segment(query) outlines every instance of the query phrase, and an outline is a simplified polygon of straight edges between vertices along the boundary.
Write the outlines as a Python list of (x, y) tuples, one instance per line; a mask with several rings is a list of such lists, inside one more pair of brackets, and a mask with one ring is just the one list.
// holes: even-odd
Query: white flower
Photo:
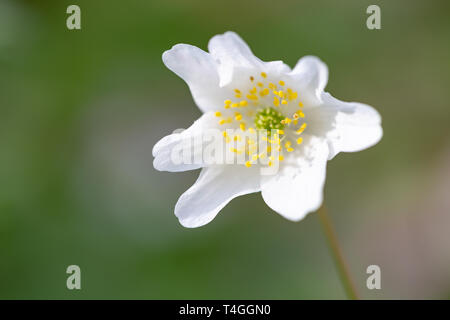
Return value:
[[(237, 196), (260, 191), (267, 205), (286, 218), (295, 221), (301, 220), (306, 214), (319, 208), (322, 202), (327, 160), (332, 159), (338, 152), (356, 152), (376, 144), (382, 137), (381, 118), (377, 111), (365, 104), (340, 101), (324, 91), (328, 78), (328, 67), (316, 57), (308, 56), (301, 58), (292, 70), (281, 61), (264, 62), (255, 57), (244, 41), (234, 32), (213, 36), (208, 45), (209, 53), (188, 44), (178, 44), (163, 54), (163, 61), (167, 67), (183, 79), (188, 85), (195, 101), (203, 114), (191, 127), (184, 131), (166, 136), (153, 147), (154, 166), (157, 170), (175, 172), (202, 168), (199, 178), (179, 199), (175, 207), (175, 213), (184, 227), (198, 227), (209, 223), (228, 202)], [(268, 150), (253, 150), (244, 142), (238, 147), (231, 147), (225, 152), (247, 153), (250, 159), (243, 164), (173, 163), (171, 156), (174, 148), (184, 141), (187, 136), (197, 136), (209, 129), (231, 129), (239, 129), (243, 132), (265, 129), (270, 130)], [(261, 174), (261, 166), (271, 166), (275, 163), (280, 166), (276, 174), (268, 175)], [(227, 143), (241, 138), (224, 134), (223, 139)], [(271, 160), (262, 165), (256, 161), (264, 157)], [(278, 152), (276, 158), (270, 155), (274, 150)]]

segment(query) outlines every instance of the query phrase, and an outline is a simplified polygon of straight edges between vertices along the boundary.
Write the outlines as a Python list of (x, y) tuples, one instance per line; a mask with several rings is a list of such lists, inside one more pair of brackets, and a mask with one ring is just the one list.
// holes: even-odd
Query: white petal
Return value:
[[(214, 114), (210, 112), (204, 114), (187, 129), (179, 133), (174, 133), (166, 136), (156, 143), (153, 148), (152, 153), (155, 158), (153, 164), (155, 169), (161, 171), (177, 172), (197, 169), (204, 166), (202, 162), (203, 159), (201, 153), (204, 148), (194, 148), (193, 145), (198, 142), (204, 145), (209, 142), (202, 139), (196, 140), (196, 137), (201, 137), (207, 129), (217, 127), (217, 122), (214, 118)], [(192, 150), (200, 154), (200, 157), (196, 157), (194, 153), (188, 158), (192, 160), (191, 163), (181, 161), (181, 156), (178, 157), (185, 143), (190, 143), (192, 146)], [(192, 161), (197, 158), (200, 161)]]
[(222, 104), (225, 99), (225, 93), (219, 87), (219, 78), (217, 69), (217, 65), (210, 54), (194, 46), (183, 44), (177, 44), (169, 50), (164, 52), (162, 58), (165, 65), (185, 81), (188, 85), (195, 101), (198, 106), (203, 112), (212, 111)]
[(256, 57), (252, 52), (248, 45), (235, 33), (230, 31), (220, 35), (217, 35), (210, 39), (208, 46), (209, 51), (216, 61), (219, 66), (220, 85), (221, 87), (225, 86), (231, 82), (233, 78), (233, 74), (236, 69), (252, 69), (261, 72), (271, 73), (277, 75), (290, 72), (290, 68), (281, 61), (277, 61), (265, 62)]
[(328, 148), (325, 140), (311, 136), (305, 136), (301, 148), (297, 146), (297, 150), (289, 154), (281, 164), (279, 173), (272, 176), (261, 176), (261, 185), (263, 200), (274, 210), (289, 220), (298, 221), (305, 217), (307, 213), (317, 210), (321, 205), (323, 197), (323, 190), (325, 179)]
[(325, 63), (322, 62), (319, 58), (312, 56), (305, 56), (298, 61), (295, 67), (289, 75), (296, 81), (299, 87), (301, 99), (307, 104), (312, 105), (320, 104), (321, 100), (321, 95), (328, 81), (328, 69)]
[(259, 180), (259, 173), (258, 168), (246, 168), (245, 166), (229, 165), (227, 166), (214, 166), (203, 168), (198, 179), (193, 186), (184, 193), (179, 199), (175, 207), (175, 214), (183, 226), (190, 228), (199, 227), (209, 223), (226, 204), (237, 196), (260, 191)]
[(338, 152), (354, 152), (363, 150), (372, 146), (379, 142), (383, 134), (381, 123), (381, 117), (377, 111), (371, 106), (355, 102), (344, 102), (334, 98), (326, 92), (323, 96), (324, 105), (318, 108), (323, 119), (332, 119), (332, 129), (328, 134), (330, 141), (330, 152), (329, 159), (333, 158)]

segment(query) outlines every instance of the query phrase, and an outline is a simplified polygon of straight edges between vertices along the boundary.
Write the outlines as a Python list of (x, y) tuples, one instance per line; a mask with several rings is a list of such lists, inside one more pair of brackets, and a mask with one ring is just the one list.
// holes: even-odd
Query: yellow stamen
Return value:
[(280, 104), (280, 102), (278, 98), (276, 97), (274, 97), (273, 102), (274, 106), (279, 106)]
[(303, 123), (299, 129), (295, 131), (297, 132), (296, 133), (300, 134), (301, 133), (304, 131), (307, 125), (306, 123)]

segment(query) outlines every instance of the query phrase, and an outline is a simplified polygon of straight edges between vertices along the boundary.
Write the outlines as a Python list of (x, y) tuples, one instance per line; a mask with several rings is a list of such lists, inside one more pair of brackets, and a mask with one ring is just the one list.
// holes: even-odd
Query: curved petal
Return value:
[(218, 65), (221, 87), (225, 86), (231, 82), (233, 78), (233, 73), (237, 68), (246, 69), (256, 69), (261, 72), (272, 73), (277, 75), (290, 72), (290, 68), (281, 61), (277, 61), (265, 62), (256, 57), (243, 39), (239, 37), (236, 33), (229, 31), (221, 35), (217, 35), (210, 39), (208, 46), (208, 49)]
[[(204, 139), (203, 135), (206, 130), (211, 128), (215, 128), (217, 121), (215, 121), (213, 113), (209, 112), (204, 114), (187, 129), (179, 133), (175, 133), (165, 136), (154, 145), (152, 153), (155, 158), (153, 164), (155, 169), (161, 171), (177, 172), (197, 169), (204, 166), (202, 152), (209, 141)], [(182, 153), (187, 151), (187, 153)]]
[(325, 140), (311, 136), (305, 136), (303, 148), (290, 154), (283, 163), (278, 174), (271, 176), (261, 176), (261, 183), (262, 195), (264, 200), (268, 206), (286, 218), (293, 221), (298, 221), (304, 218), (307, 213), (317, 210), (321, 205), (323, 197), (323, 190), (325, 179), (328, 148)]
[(328, 135), (330, 151), (329, 159), (333, 158), (338, 152), (354, 152), (363, 150), (372, 146), (379, 142), (383, 134), (381, 123), (381, 115), (372, 107), (365, 104), (354, 102), (344, 102), (334, 98), (329, 93), (323, 93), (324, 106), (317, 108), (323, 119), (331, 119), (331, 130)]
[(189, 87), (196, 104), (203, 112), (212, 111), (222, 104), (225, 99), (225, 95), (219, 87), (219, 78), (217, 69), (217, 65), (210, 54), (194, 46), (183, 44), (177, 44), (169, 50), (164, 52), (162, 56), (163, 61), (166, 66), (185, 81)]
[(226, 204), (237, 196), (260, 191), (259, 176), (259, 172), (257, 168), (248, 168), (241, 166), (230, 165), (228, 166), (214, 166), (203, 168), (198, 179), (193, 186), (186, 191), (179, 199), (175, 207), (175, 213), (183, 227), (193, 228), (202, 226), (210, 222)]
[(325, 63), (315, 56), (305, 56), (299, 60), (293, 70), (289, 75), (296, 81), (301, 88), (300, 91), (303, 100), (307, 100), (306, 103), (310, 105), (316, 105), (320, 104), (322, 98), (321, 96), (328, 81), (328, 69)]

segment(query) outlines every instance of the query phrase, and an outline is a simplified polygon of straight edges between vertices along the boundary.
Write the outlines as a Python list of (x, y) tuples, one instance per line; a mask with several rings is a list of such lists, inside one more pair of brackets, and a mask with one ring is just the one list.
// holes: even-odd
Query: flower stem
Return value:
[(325, 234), (337, 268), (339, 273), (340, 278), (349, 299), (355, 300), (359, 299), (353, 282), (350, 276), (347, 265), (343, 257), (341, 249), (337, 238), (331, 221), (328, 215), (326, 207), (323, 205), (317, 212), (319, 216)]

